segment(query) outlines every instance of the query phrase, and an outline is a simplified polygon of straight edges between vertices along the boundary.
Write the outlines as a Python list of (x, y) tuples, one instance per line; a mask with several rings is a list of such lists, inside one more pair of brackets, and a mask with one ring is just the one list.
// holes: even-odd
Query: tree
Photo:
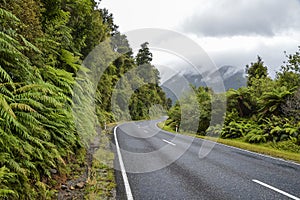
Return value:
[(262, 78), (267, 77), (268, 73), (267, 71), (267, 67), (263, 65), (265, 64), (263, 62), (260, 56), (257, 57), (257, 62), (249, 64), (251, 65), (246, 65), (247, 81), (247, 85), (249, 86), (253, 85), (252, 84), (253, 79), (258, 79)]
[(161, 105), (165, 110), (167, 106), (166, 103), (167, 101), (164, 93), (160, 87), (155, 84), (146, 84), (136, 90), (132, 96), (129, 103), (129, 108), (130, 114), (133, 120), (150, 119), (149, 111), (151, 107), (155, 106), (156, 105)]
[(233, 90), (233, 89), (228, 90), (226, 94), (227, 98), (227, 109), (230, 113), (233, 109), (236, 109), (238, 112), (240, 117), (248, 117), (252, 114), (253, 110), (253, 105), (249, 88), (245, 87), (242, 87), (237, 90)]
[(211, 108), (212, 94), (213, 94), (212, 90), (207, 87), (198, 87), (196, 90), (197, 101), (198, 101), (200, 114), (199, 119), (199, 123), (197, 133), (199, 133), (203, 135), (207, 134), (205, 133), (209, 126), (210, 126), (211, 118), (212, 106)]
[(278, 87), (273, 89), (273, 91), (269, 92), (265, 92), (261, 97), (259, 101), (260, 112), (262, 116), (271, 115), (276, 115), (278, 116), (283, 114), (283, 112), (281, 106), (284, 105), (287, 99), (292, 93), (284, 86), (280, 87)]
[(211, 104), (213, 91), (210, 88), (201, 86), (197, 88), (195, 86), (191, 85), (193, 92), (189, 92), (183, 95), (180, 100), (176, 102), (174, 106), (169, 109), (168, 114), (169, 118), (166, 124), (170, 126), (175, 130), (177, 124), (181, 129), (186, 131), (190, 131), (194, 132), (198, 134), (205, 135), (206, 131), (210, 125), (212, 109)]
[(297, 51), (293, 54), (288, 55), (286, 54), (288, 53), (284, 52), (286, 57), (288, 60), (287, 62), (283, 62), (287, 65), (283, 66), (282, 65), (282, 70), (285, 71), (293, 71), (295, 73), (300, 73), (300, 46), (298, 46), (298, 51)]
[(294, 54), (287, 55), (285, 51), (285, 54), (287, 59), (288, 60), (283, 63), (286, 65), (281, 66), (281, 68), (280, 72), (277, 72), (276, 75), (276, 79), (279, 83), (281, 85), (285, 86), (290, 90), (294, 91), (299, 87), (300, 83), (300, 46), (297, 48), (299, 48), (297, 52)]
[(152, 56), (153, 56), (148, 47), (149, 43), (148, 42), (144, 42), (146, 43), (141, 44), (141, 48), (138, 52), (136, 58), (136, 63), (138, 66), (141, 65), (146, 64), (150, 64), (152, 60)]
[(283, 113), (287, 116), (292, 117), (293, 121), (298, 122), (300, 119), (300, 86), (294, 93), (294, 94), (287, 98), (287, 99), (286, 103), (282, 105), (282, 109)]

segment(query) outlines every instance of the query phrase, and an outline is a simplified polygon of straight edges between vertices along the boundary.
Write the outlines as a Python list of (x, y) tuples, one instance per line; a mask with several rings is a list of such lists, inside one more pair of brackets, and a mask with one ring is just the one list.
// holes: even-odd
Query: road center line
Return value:
[(171, 144), (171, 145), (175, 146), (177, 145), (167, 140), (163, 139), (162, 139), (165, 143)]
[(272, 186), (262, 182), (258, 180), (253, 179), (252, 181), (257, 183), (263, 186), (273, 190), (286, 196), (292, 199), (296, 200), (300, 200), (300, 198), (299, 198), (288, 193), (276, 188)]
[(131, 190), (128, 179), (125, 168), (122, 157), (118, 141), (116, 133), (116, 131), (118, 127), (117, 125), (114, 129), (114, 133), (115, 143), (116, 147), (119, 160), (120, 165), (120, 169), (122, 174), (123, 179), (126, 193), (127, 195), (127, 199), (129, 200), (133, 200), (133, 198)]

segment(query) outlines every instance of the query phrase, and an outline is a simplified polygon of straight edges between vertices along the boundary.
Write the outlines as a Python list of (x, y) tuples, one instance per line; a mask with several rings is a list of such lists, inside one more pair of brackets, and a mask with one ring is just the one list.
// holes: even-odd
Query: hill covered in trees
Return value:
[[(142, 119), (149, 118), (149, 108), (154, 104), (160, 104), (164, 109), (167, 105), (165, 95), (159, 87), (159, 73), (151, 64), (152, 56), (145, 42), (135, 58), (125, 36), (120, 33), (113, 21), (113, 16), (105, 9), (101, 9), (99, 4), (93, 0), (6, 0), (0, 2), (0, 103), (0, 199), (50, 199), (53, 195), (52, 187), (54, 183), (52, 171), (56, 170), (62, 176), (67, 175), (66, 165), (71, 162), (79, 151), (86, 148), (87, 143), (82, 136), (83, 133), (91, 135), (95, 134), (95, 124), (102, 124), (116, 121), (116, 116), (112, 114), (111, 98), (114, 93), (119, 93), (118, 101), (124, 101), (122, 94), (133, 90), (134, 94), (128, 102), (130, 118), (135, 119)], [(95, 77), (100, 81), (94, 82), (94, 69), (84, 65), (83, 61), (95, 47), (104, 41), (108, 41), (109, 46), (106, 53), (120, 53), (118, 57), (106, 68), (101, 77)], [(114, 88), (124, 74), (130, 74), (133, 80), (128, 76), (122, 79), (118, 92), (114, 92)], [(119, 40), (118, 47), (110, 40), (111, 36)], [(144, 86), (136, 90), (135, 84)], [(115, 112), (122, 115), (122, 108)], [(139, 76), (146, 72), (147, 76)], [(84, 107), (80, 105), (96, 105)], [(127, 53), (122, 53), (125, 47)]]

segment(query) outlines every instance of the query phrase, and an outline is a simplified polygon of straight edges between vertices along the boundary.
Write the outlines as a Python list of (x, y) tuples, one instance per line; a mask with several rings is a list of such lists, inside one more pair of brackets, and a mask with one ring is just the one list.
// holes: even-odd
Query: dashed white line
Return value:
[(263, 186), (273, 190), (286, 196), (292, 199), (296, 200), (300, 200), (300, 198), (297, 197), (286, 192), (276, 188), (272, 186), (267, 184), (255, 179), (252, 180), (252, 181), (257, 183)]
[(163, 139), (161, 140), (164, 141), (164, 142), (174, 146), (175, 146), (177, 145), (167, 140)]
[(120, 169), (122, 174), (123, 179), (126, 193), (127, 197), (128, 200), (133, 200), (133, 198), (131, 190), (128, 179), (125, 168), (122, 157), (119, 145), (117, 138), (116, 131), (118, 127), (117, 125), (114, 129), (114, 133), (115, 143), (116, 147), (119, 160), (120, 165)]

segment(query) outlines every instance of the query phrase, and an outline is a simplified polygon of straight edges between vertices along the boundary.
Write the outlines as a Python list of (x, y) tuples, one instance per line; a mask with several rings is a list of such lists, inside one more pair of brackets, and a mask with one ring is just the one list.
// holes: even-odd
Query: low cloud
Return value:
[(182, 25), (183, 32), (192, 33), (202, 36), (220, 37), (225, 36), (248, 35), (275, 36), (274, 35), (287, 31), (300, 31), (300, 22), (299, 18), (300, 8), (300, 0), (290, 0), (286, 1), (280, 0), (212, 0), (206, 1), (198, 11), (186, 19)]
[[(277, 37), (269, 38), (263, 37), (259, 38), (253, 37), (248, 37), (232, 37), (230, 40), (226, 38), (217, 38), (213, 40), (209, 39), (207, 48), (203, 46), (209, 57), (215, 64), (217, 69), (223, 66), (231, 66), (237, 70), (241, 70), (244, 71), (246, 65), (257, 61), (258, 54), (263, 60), (266, 66), (268, 67), (269, 75), (274, 78), (276, 73), (286, 59), (284, 52), (285, 51), (289, 54), (294, 54), (298, 48), (298, 44), (296, 40), (288, 37)], [(154, 51), (154, 65), (158, 66), (162, 77), (162, 82), (176, 74), (197, 73), (189, 63), (173, 55), (166, 53)], [(216, 70), (213, 68), (203, 68), (202, 72), (206, 71), (210, 73)], [(200, 62), (195, 64), (199, 66), (204, 64)], [(229, 46), (230, 42), (237, 45), (234, 45)], [(201, 38), (198, 42), (201, 43)]]
[(212, 59), (218, 67), (225, 65), (229, 65), (234, 66), (239, 69), (245, 69), (246, 65), (257, 61), (257, 56), (260, 56), (263, 60), (266, 66), (268, 67), (269, 75), (274, 78), (277, 71), (279, 71), (283, 63), (286, 59), (284, 52), (285, 50), (289, 54), (293, 54), (298, 50), (297, 44), (292, 40), (282, 40), (278, 39), (274, 39), (272, 43), (262, 42), (256, 44), (254, 48), (248, 49), (247, 50), (242, 46), (239, 48), (232, 49), (228, 49), (226, 52), (222, 51), (213, 51), (208, 53)]

